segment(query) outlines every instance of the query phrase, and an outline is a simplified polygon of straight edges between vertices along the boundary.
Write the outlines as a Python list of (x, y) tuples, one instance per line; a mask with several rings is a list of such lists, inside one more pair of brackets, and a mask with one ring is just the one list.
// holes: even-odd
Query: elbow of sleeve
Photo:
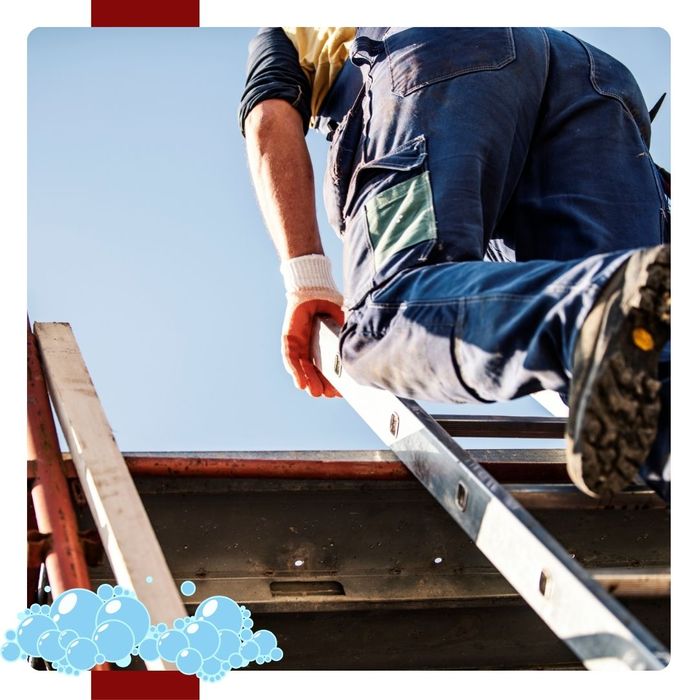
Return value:
[(249, 51), (248, 73), (238, 115), (239, 127), (244, 138), (247, 117), (257, 104), (267, 99), (281, 99), (292, 105), (299, 113), (302, 119), (305, 135), (308, 130), (311, 113), (311, 88), (309, 81), (300, 65), (297, 50), (280, 28), (269, 28), (262, 31), (251, 41)]
[[(252, 95), (248, 98), (245, 97), (241, 103), (238, 114), (238, 120), (239, 128), (243, 137), (246, 138), (246, 122), (256, 106), (265, 101), (272, 99), (283, 100), (292, 106), (299, 114), (301, 118), (304, 136), (308, 131), (311, 116), (309, 107), (304, 99), (301, 88), (297, 86), (288, 86), (285, 90), (278, 89), (274, 91), (269, 91), (263, 94)], [(267, 122), (265, 118), (265, 113), (264, 111), (257, 122), (258, 128), (264, 128)]]

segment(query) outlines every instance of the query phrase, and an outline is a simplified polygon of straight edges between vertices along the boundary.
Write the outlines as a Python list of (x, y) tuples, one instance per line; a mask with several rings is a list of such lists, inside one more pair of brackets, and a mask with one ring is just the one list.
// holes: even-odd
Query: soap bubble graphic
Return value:
[(66, 649), (66, 658), (69, 664), (75, 669), (82, 671), (92, 668), (96, 663), (96, 658), (99, 652), (97, 646), (91, 639), (79, 637), (71, 642)]
[(134, 634), (131, 627), (118, 619), (113, 619), (99, 625), (92, 637), (100, 653), (107, 662), (117, 662), (129, 655), (134, 646), (135, 641)]
[(79, 637), (90, 638), (94, 630), (96, 614), (104, 602), (94, 593), (86, 589), (69, 589), (56, 598), (50, 609), (50, 616), (60, 631), (71, 630), (76, 632)]
[(14, 642), (7, 642), (0, 647), (0, 654), (4, 660), (12, 662), (18, 660), (22, 654), (22, 650), (20, 649), (19, 645)]
[(180, 587), (181, 593), (186, 596), (191, 596), (195, 593), (196, 589), (195, 584), (191, 581), (184, 581)]
[(240, 651), (241, 643), (240, 637), (237, 634), (230, 630), (224, 630), (219, 633), (219, 646), (214, 657), (222, 661), (227, 661), (232, 654)]
[(96, 593), (100, 599), (104, 601), (108, 600), (113, 597), (114, 589), (111, 585), (107, 584), (101, 584), (97, 589)]
[(59, 636), (59, 643), (64, 650), (69, 644), (72, 641), (78, 637), (77, 633), (73, 630), (66, 630), (61, 632)]
[(271, 632), (267, 630), (260, 630), (253, 635), (253, 640), (258, 645), (260, 652), (263, 656), (268, 656), (277, 645), (277, 640), (275, 635)]
[(195, 612), (195, 620), (203, 620), (208, 622), (215, 626), (219, 632), (226, 630), (230, 630), (238, 634), (241, 630), (243, 621), (243, 614), (240, 608), (236, 602), (225, 596), (213, 596), (203, 601), (198, 607)]
[(188, 647), (188, 641), (184, 633), (178, 630), (168, 630), (159, 637), (157, 646), (160, 657), (169, 662), (174, 662), (180, 651)]
[(153, 661), (159, 658), (157, 643), (155, 639), (151, 638), (146, 638), (139, 646), (138, 652), (140, 657), (145, 661)]
[(52, 619), (44, 615), (40, 612), (24, 619), (19, 625), (17, 629), (17, 642), (21, 648), (27, 655), (34, 656), (39, 656), (38, 641), (41, 635), (50, 630), (57, 630), (56, 625)]
[(248, 663), (244, 660), (240, 653), (233, 653), (229, 659), (229, 663), (233, 669), (238, 669), (242, 667)]
[(37, 655), (50, 662), (58, 661), (66, 655), (66, 651), (60, 643), (61, 633), (58, 629), (51, 629), (41, 634), (37, 643), (38, 654)]
[(218, 629), (212, 624), (203, 620), (196, 622), (190, 623), (183, 631), (187, 639), (188, 647), (195, 649), (201, 654), (202, 659), (206, 659), (212, 657), (216, 652), (220, 643)]
[(190, 648), (186, 648), (179, 652), (176, 659), (176, 666), (183, 674), (190, 675), (196, 674), (200, 669), (202, 665), (202, 656), (196, 649)]
[[(200, 673), (203, 680), (211, 682), (216, 681), (223, 677), (223, 662), (213, 656), (212, 658), (205, 660), (202, 665)], [(228, 664), (228, 669), (230, 669), (230, 664)]]
[[(259, 665), (283, 659), (283, 653), (274, 634), (268, 630), (253, 631), (254, 625), (250, 611), (226, 596), (210, 596), (198, 606), (194, 615), (175, 619), (170, 627), (163, 622), (152, 624), (147, 610), (133, 592), (121, 587), (102, 583), (95, 593), (86, 589), (70, 589), (58, 596), (51, 606), (35, 604), (16, 615), (20, 622), (15, 629), (5, 632), (6, 641), (0, 648), (0, 656), (10, 662), (31, 657), (42, 657), (56, 670), (68, 675), (77, 675), (107, 661), (125, 669), (129, 666), (134, 655), (150, 663), (160, 658), (174, 664), (183, 674), (195, 676), (209, 682), (219, 681), (232, 669), (244, 668), (253, 662)], [(185, 581), (180, 588), (183, 595), (193, 595), (197, 588), (192, 581)]]
[[(147, 635), (151, 623), (149, 614), (141, 602), (135, 598), (127, 595), (118, 595), (102, 604), (96, 615), (95, 620), (98, 625), (110, 621), (119, 621), (129, 628), (133, 634), (135, 644), (139, 644)], [(131, 649), (128, 649), (120, 658), (129, 653)]]
[(216, 675), (221, 671), (222, 662), (217, 659), (212, 657), (203, 661), (202, 666), (202, 671), (206, 674), (212, 676)]
[(260, 649), (255, 641), (250, 640), (242, 645), (240, 653), (244, 660), (249, 661), (254, 661), (260, 654)]

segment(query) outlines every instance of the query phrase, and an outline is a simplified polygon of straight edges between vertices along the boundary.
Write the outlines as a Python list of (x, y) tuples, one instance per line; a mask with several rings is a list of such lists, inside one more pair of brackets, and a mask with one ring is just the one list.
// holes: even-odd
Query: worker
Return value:
[[(560, 393), (571, 409), (566, 434), (568, 474), (580, 489), (594, 497), (615, 493), (633, 479), (642, 465), (662, 489), (667, 489), (665, 446), (654, 468), (644, 463), (654, 444), (665, 389), (659, 377), (659, 362), (667, 360), (670, 314), (669, 207), (664, 178), (650, 156), (650, 115), (630, 70), (606, 53), (566, 32), (543, 28), (263, 28), (250, 43), (248, 73), (239, 113), (255, 190), (280, 260), (288, 300), (281, 342), (284, 361), (297, 386), (316, 397), (339, 395), (310, 359), (313, 322), (317, 315), (330, 315), (341, 327), (339, 346), (344, 369), (358, 382), (387, 389), (402, 397), (445, 402), (501, 402), (547, 388)], [(330, 224), (343, 241), (344, 295), (335, 286), (317, 225), (312, 168), (304, 137), (311, 126), (331, 141), (323, 196)]]

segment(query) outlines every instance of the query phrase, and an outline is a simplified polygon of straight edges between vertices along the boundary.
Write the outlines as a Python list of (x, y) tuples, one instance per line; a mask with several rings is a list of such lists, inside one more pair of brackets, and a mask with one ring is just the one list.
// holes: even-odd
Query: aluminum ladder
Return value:
[(659, 670), (665, 667), (670, 661), (669, 651), (635, 618), (579, 565), (570, 555), (441, 425), (415, 401), (397, 397), (388, 391), (360, 385), (344, 372), (338, 349), (338, 326), (329, 319), (323, 318), (316, 321), (313, 350), (314, 363), (358, 414), (433, 496), (534, 611), (589, 669)]

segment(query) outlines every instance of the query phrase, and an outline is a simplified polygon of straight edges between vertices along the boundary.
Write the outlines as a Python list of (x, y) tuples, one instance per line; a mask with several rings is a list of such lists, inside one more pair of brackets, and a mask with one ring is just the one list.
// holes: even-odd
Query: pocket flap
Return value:
[(385, 155), (360, 165), (356, 174), (363, 171), (375, 168), (406, 171), (419, 167), (425, 161), (426, 155), (426, 150), (425, 137), (421, 135), (407, 142), (397, 149)]
[[(425, 136), (420, 135), (387, 154), (359, 165), (354, 172), (349, 185), (344, 214), (346, 218), (355, 207), (355, 192), (361, 192), (378, 170), (405, 172), (420, 168), (425, 162), (427, 156)], [(367, 194), (371, 196), (372, 192), (368, 190)]]

